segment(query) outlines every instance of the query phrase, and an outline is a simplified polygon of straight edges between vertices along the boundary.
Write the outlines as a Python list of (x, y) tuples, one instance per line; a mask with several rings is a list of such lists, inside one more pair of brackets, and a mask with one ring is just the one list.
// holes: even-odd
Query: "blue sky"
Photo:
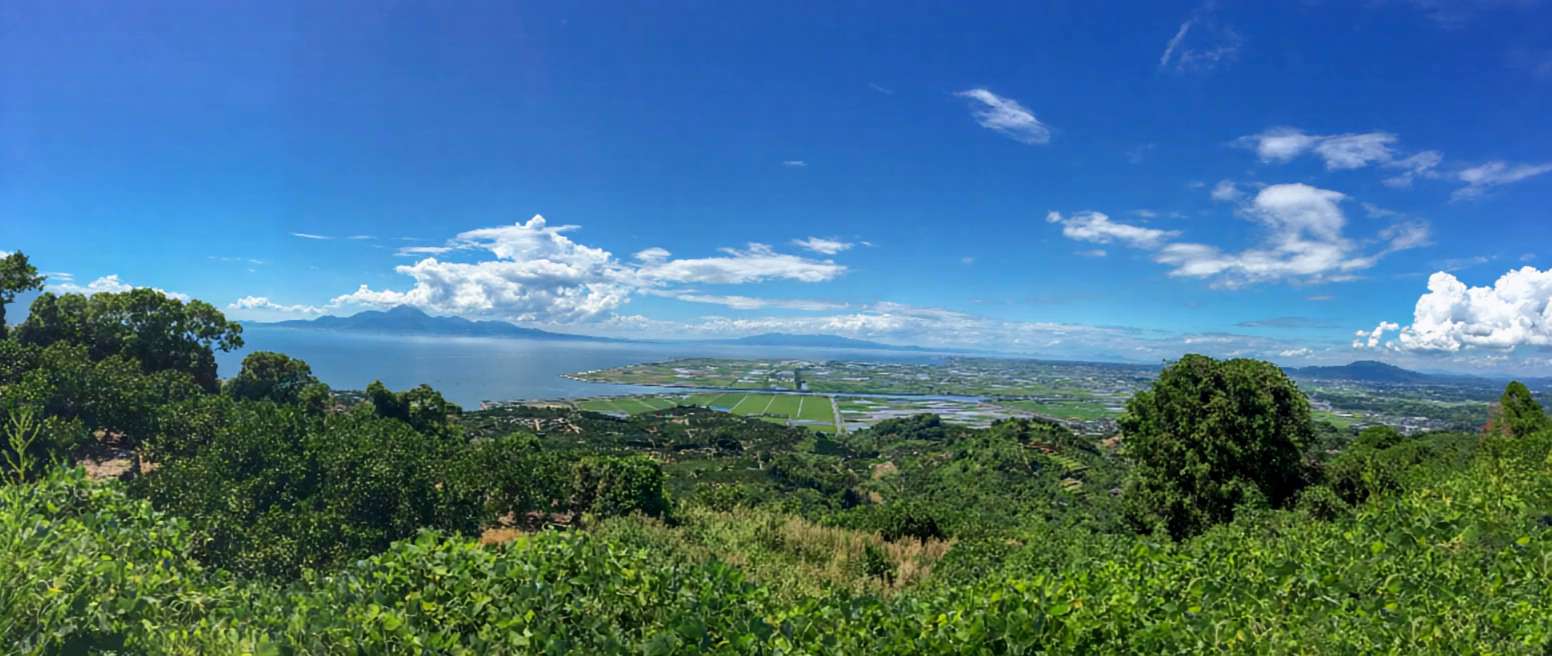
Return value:
[(1552, 6), (1540, 2), (1038, 3), (877, 3), (469, 4), (454, 12), (430, 3), (82, 3), (21, 1), (0, 8), (0, 251), (24, 249), (62, 291), (149, 286), (208, 300), (244, 320), (291, 319), (409, 302), (434, 313), (503, 319), (570, 332), (640, 336), (722, 336), (771, 331), (835, 333), (890, 342), (986, 348), (1048, 356), (1156, 361), (1188, 351), (1259, 356), (1290, 364), (1376, 358), (1432, 369), (1552, 370)]

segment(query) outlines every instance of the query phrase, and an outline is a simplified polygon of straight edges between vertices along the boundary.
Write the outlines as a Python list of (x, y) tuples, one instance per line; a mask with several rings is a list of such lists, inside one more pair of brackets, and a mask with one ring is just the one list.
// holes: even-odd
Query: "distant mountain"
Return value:
[(1315, 379), (1330, 379), (1385, 383), (1419, 383), (1428, 382), (1436, 378), (1427, 374), (1402, 368), (1382, 362), (1365, 360), (1338, 366), (1315, 366), (1287, 369), (1292, 376)]
[(500, 321), (475, 321), (458, 317), (435, 317), (408, 306), (398, 306), (385, 311), (364, 311), (347, 317), (325, 316), (309, 320), (293, 320), (258, 324), (262, 325), (301, 329), (399, 335), (486, 337), (502, 337), (541, 340), (598, 341), (626, 341), (616, 339), (558, 333), (523, 327)]
[(700, 343), (757, 346), (803, 347), (907, 351), (924, 351), (935, 350), (914, 346), (899, 346), (832, 335), (765, 333), (735, 339), (717, 340), (709, 340)]

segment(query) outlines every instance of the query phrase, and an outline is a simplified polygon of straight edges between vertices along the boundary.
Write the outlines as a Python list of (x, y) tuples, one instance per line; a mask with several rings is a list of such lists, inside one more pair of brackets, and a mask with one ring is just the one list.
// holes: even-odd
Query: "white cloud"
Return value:
[(291, 232), (290, 235), (294, 237), (312, 240), (330, 240), (334, 237), (309, 233), (295, 232)]
[(229, 304), (227, 309), (238, 310), (262, 310), (295, 315), (314, 315), (323, 314), (327, 310), (319, 307), (299, 304), (293, 305), (285, 305), (272, 302), (269, 298), (260, 296), (244, 296)]
[(783, 166), (789, 168), (806, 168), (808, 165), (806, 161), (802, 160), (784, 160), (782, 163)]
[(359, 241), (364, 240), (374, 240), (377, 238), (375, 236), (360, 234), (355, 235), (351, 235), (344, 238), (350, 240), (355, 240)]
[(1214, 286), (1236, 287), (1254, 283), (1281, 280), (1314, 283), (1352, 280), (1356, 272), (1374, 266), (1384, 255), (1424, 245), (1429, 237), (1426, 224), (1411, 222), (1393, 224), (1380, 231), (1372, 240), (1380, 243), (1379, 249), (1369, 254), (1359, 253), (1359, 245), (1343, 235), (1346, 220), (1339, 204), (1347, 197), (1341, 193), (1296, 183), (1266, 186), (1238, 212), (1263, 227), (1265, 234), (1259, 246), (1232, 253), (1211, 244), (1173, 241), (1180, 233), (1113, 222), (1099, 212), (1084, 212), (1065, 220), (1057, 211), (1048, 213), (1047, 222), (1062, 224), (1063, 235), (1076, 240), (1103, 243), (1115, 242), (1154, 252), (1154, 261), (1171, 266), (1171, 276), (1212, 279)]
[(158, 288), (130, 284), (120, 279), (119, 275), (115, 274), (100, 277), (93, 280), (85, 286), (78, 285), (73, 282), (75, 276), (65, 273), (52, 274), (63, 282), (47, 285), (46, 289), (56, 293), (92, 295), (98, 293), (121, 293), (140, 288), (148, 288), (161, 293), (169, 297), (183, 301), (187, 301), (191, 298), (186, 294), (166, 290)]
[(1091, 211), (1078, 212), (1069, 218), (1063, 219), (1059, 212), (1053, 211), (1047, 214), (1047, 222), (1061, 223), (1063, 235), (1072, 239), (1103, 244), (1119, 242), (1138, 248), (1156, 248), (1166, 239), (1176, 236), (1178, 232), (1163, 230), (1113, 222), (1103, 213)]
[[(1479, 348), (1510, 350), (1524, 346), (1552, 346), (1552, 267), (1545, 271), (1527, 266), (1506, 272), (1490, 286), (1469, 287), (1453, 275), (1442, 271), (1432, 274), (1428, 281), (1428, 291), (1417, 300), (1411, 324), (1401, 329), (1395, 340), (1386, 344), (1387, 348), (1410, 351), (1458, 352), (1464, 349)], [(1378, 347), (1378, 339), (1366, 341), (1368, 348)]]
[(1236, 144), (1253, 149), (1264, 163), (1286, 162), (1307, 153), (1313, 153), (1323, 160), (1328, 170), (1356, 169), (1373, 164), (1389, 162), (1394, 158), (1392, 147), (1397, 141), (1396, 135), (1383, 132), (1355, 133), (1332, 135), (1311, 135), (1290, 127), (1278, 127), (1236, 140)]
[(1084, 257), (1105, 257), (1107, 254), (1106, 250), (1102, 249), (1090, 249), (1088, 250), (1078, 251), (1074, 254)]
[(1285, 358), (1305, 358), (1313, 355), (1313, 351), (1309, 348), (1295, 348), (1293, 349), (1289, 349), (1278, 352), (1278, 355)]
[(806, 250), (826, 255), (833, 255), (852, 248), (855, 244), (836, 239), (815, 237), (811, 237), (790, 242)]
[(1243, 194), (1232, 180), (1219, 180), (1210, 193), (1211, 200), (1222, 202), (1238, 202), (1243, 196)]
[(639, 261), (651, 263), (661, 262), (667, 260), (672, 254), (668, 251), (660, 247), (651, 247), (640, 251), (635, 254), (634, 258)]
[(1380, 322), (1374, 329), (1367, 331), (1361, 329), (1356, 331), (1352, 347), (1356, 349), (1366, 348), (1371, 349), (1377, 348), (1381, 342), (1385, 333), (1399, 330), (1400, 326), (1393, 322)]
[(366, 285), (331, 300), (326, 309), (354, 306), (384, 307), (405, 304), (442, 314), (485, 316), (529, 322), (571, 323), (600, 320), (622, 307), (635, 293), (661, 289), (674, 284), (743, 284), (774, 280), (821, 282), (835, 279), (846, 271), (845, 265), (778, 252), (766, 244), (751, 243), (744, 249), (727, 248), (714, 257), (674, 259), (667, 250), (655, 247), (637, 252), (634, 263), (622, 262), (605, 250), (577, 243), (566, 235), (579, 227), (572, 225), (553, 226), (537, 215), (525, 223), (472, 230), (458, 234), (443, 246), (405, 248), (401, 253), (437, 255), (452, 249), (490, 253), (495, 259), (469, 263), (441, 261), (432, 256), (394, 270), (415, 280), (409, 290), (373, 289)]
[(1516, 182), (1552, 171), (1552, 163), (1511, 165), (1502, 161), (1493, 161), (1461, 170), (1458, 174), (1458, 179), (1467, 185), (1453, 192), (1452, 199), (1458, 200), (1478, 197), (1486, 193), (1490, 188)]
[(652, 292), (652, 293), (682, 301), (694, 303), (723, 305), (732, 309), (745, 310), (778, 309), (809, 311), (831, 311), (845, 308), (848, 304), (828, 301), (805, 299), (780, 299), (760, 298), (737, 295), (723, 295), (703, 294), (692, 292)]
[(413, 246), (409, 247), (401, 247), (395, 251), (395, 255), (409, 257), (424, 255), (441, 255), (456, 250), (456, 248), (451, 246)]
[(846, 271), (846, 267), (829, 260), (815, 260), (799, 256), (775, 252), (768, 244), (751, 243), (744, 249), (722, 248), (723, 256), (672, 260), (645, 264), (636, 272), (644, 281), (659, 282), (721, 284), (743, 284), (775, 279), (783, 279), (804, 282), (822, 282), (835, 279)]
[(1443, 155), (1436, 151), (1429, 150), (1420, 152), (1405, 158), (1389, 162), (1384, 165), (1388, 168), (1399, 169), (1400, 173), (1382, 181), (1385, 185), (1397, 188), (1409, 187), (1415, 178), (1434, 178), (1439, 177), (1436, 169), (1443, 159)]
[(1046, 125), (1036, 118), (1034, 114), (1015, 100), (1003, 97), (983, 88), (977, 88), (959, 92), (955, 95), (972, 99), (980, 104), (972, 112), (978, 124), (984, 127), (1001, 133), (1017, 141), (1027, 144), (1044, 144), (1050, 142), (1051, 132)]

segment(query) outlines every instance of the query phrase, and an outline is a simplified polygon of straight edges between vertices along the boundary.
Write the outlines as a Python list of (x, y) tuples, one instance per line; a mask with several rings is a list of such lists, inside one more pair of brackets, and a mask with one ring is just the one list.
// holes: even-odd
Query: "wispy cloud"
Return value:
[(355, 240), (359, 241), (366, 240), (375, 240), (377, 237), (370, 235), (359, 234), (355, 235), (351, 235), (344, 238), (350, 240)]
[(1482, 196), (1495, 187), (1513, 183), (1544, 174), (1552, 171), (1552, 163), (1532, 164), (1510, 164), (1503, 161), (1493, 161), (1461, 170), (1457, 175), (1458, 179), (1466, 185), (1452, 193), (1452, 199), (1457, 200), (1476, 198)]
[(1000, 133), (1022, 143), (1034, 145), (1048, 143), (1051, 138), (1051, 130), (1028, 109), (1015, 100), (998, 95), (984, 88), (976, 88), (956, 93), (957, 96), (972, 99), (977, 105), (972, 109), (972, 114), (979, 125)]
[(1158, 62), (1158, 70), (1181, 73), (1195, 71), (1206, 72), (1233, 62), (1237, 57), (1244, 40), (1232, 27), (1217, 20), (1212, 11), (1212, 4), (1208, 3), (1197, 10), (1179, 26), (1167, 42)]
[(783, 167), (792, 168), (806, 168), (808, 165), (806, 161), (802, 160), (785, 160), (781, 163)]
[(334, 237), (309, 233), (295, 232), (290, 232), (289, 234), (294, 237), (312, 240), (332, 240)]
[(875, 83), (871, 82), (867, 84), (869, 88), (879, 93), (886, 95), (892, 95), (896, 94), (894, 90)]
[(794, 239), (791, 243), (805, 250), (826, 255), (833, 255), (851, 249), (856, 244), (833, 238), (824, 238), (811, 236), (805, 239)]
[(848, 304), (823, 300), (762, 298), (739, 295), (726, 295), (704, 294), (691, 291), (675, 291), (655, 292), (651, 294), (692, 303), (721, 305), (732, 309), (747, 310), (782, 309), (816, 312), (821, 311), (831, 311), (846, 308)]

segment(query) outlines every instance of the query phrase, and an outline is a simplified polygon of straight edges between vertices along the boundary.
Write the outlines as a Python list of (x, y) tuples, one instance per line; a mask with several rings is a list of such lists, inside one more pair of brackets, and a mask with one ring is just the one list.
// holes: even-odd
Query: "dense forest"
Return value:
[(1552, 424), (1525, 386), (1511, 383), (1481, 431), (1409, 435), (1381, 426), (1351, 432), (1312, 420), (1306, 396), (1272, 363), (1184, 355), (1127, 404), (1118, 435), (1096, 440), (1038, 420), (1006, 420), (976, 431), (921, 414), (839, 437), (683, 406), (626, 418), (549, 407), (463, 411), (429, 387), (343, 393), (327, 388), (302, 361), (277, 353), (251, 352), (228, 378), (218, 378), (213, 353), (243, 347), (242, 328), (206, 302), (179, 300), (150, 289), (90, 295), (40, 293), (19, 325), (4, 324), (4, 305), (45, 282), (25, 254), (0, 259), (0, 645), (20, 654), (646, 653), (977, 654), (1222, 651), (1266, 653), (1548, 653), (1552, 644)]

